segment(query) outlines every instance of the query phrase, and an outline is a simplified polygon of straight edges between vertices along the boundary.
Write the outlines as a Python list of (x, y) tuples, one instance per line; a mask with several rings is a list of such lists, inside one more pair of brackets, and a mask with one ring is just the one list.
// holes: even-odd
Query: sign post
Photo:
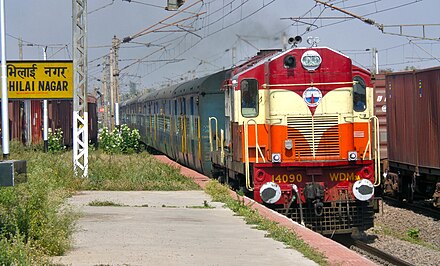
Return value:
[(2, 83), (2, 88), (7, 90), (9, 99), (73, 99), (73, 68), (72, 61), (8, 61), (6, 68), (8, 77), (7, 82), (4, 86)]
[(6, 59), (6, 48), (5, 33), (6, 35), (5, 28), (5, 10), (4, 0), (1, 0), (0, 4), (1, 22), (1, 64), (2, 86), (1, 92), (2, 96), (1, 104), (2, 108), (2, 140), (3, 160), (7, 160), (9, 155), (9, 120), (8, 113), (9, 115), (8, 108), (8, 96), (6, 84), (7, 84)]

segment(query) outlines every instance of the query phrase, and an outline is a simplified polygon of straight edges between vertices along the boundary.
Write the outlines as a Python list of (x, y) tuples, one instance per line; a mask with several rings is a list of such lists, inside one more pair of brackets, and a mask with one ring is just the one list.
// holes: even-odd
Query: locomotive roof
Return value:
[[(252, 58), (245, 63), (240, 66), (237, 72), (234, 72), (234, 76), (236, 75), (240, 75), (261, 65), (265, 63), (266, 62), (274, 60), (281, 57), (285, 55), (293, 50), (300, 50), (321, 49), (327, 49), (338, 54), (347, 58), (349, 58), (348, 56), (338, 51), (328, 47), (323, 46), (321, 47), (296, 47), (284, 50), (285, 51), (277, 50), (272, 50), (275, 52), (271, 53), (268, 53), (264, 54), (265, 56), (257, 56)], [(250, 66), (249, 64), (250, 62), (254, 63)], [(254, 59), (258, 59), (260, 61), (255, 62), (256, 60)], [(248, 67), (243, 67), (243, 66), (247, 66)]]

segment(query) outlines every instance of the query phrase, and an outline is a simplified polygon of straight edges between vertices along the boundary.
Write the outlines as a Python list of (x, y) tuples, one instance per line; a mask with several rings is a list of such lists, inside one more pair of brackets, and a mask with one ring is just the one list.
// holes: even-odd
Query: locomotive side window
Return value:
[(241, 107), (242, 115), (245, 117), (254, 117), (258, 116), (258, 101), (259, 97), (258, 92), (258, 84), (257, 80), (253, 79), (246, 79), (241, 81), (240, 86), (242, 103)]
[(353, 107), (354, 111), (358, 112), (362, 112), (366, 110), (366, 85), (364, 79), (359, 76), (355, 76), (353, 79), (354, 83), (353, 88)]

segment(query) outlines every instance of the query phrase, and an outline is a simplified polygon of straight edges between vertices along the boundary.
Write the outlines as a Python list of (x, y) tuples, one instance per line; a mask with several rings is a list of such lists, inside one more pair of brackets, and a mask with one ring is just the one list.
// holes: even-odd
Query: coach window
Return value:
[(258, 84), (257, 80), (253, 79), (245, 79), (240, 82), (241, 97), (242, 99), (241, 104), (242, 102), (241, 107), (242, 115), (245, 117), (254, 117), (258, 116), (258, 101), (259, 97), (258, 92)]
[(362, 112), (366, 110), (366, 85), (364, 79), (359, 76), (355, 76), (353, 79), (354, 83), (353, 88), (353, 107), (354, 111), (358, 112)]
[(190, 97), (190, 115), (192, 115), (193, 117), (194, 113), (194, 97)]

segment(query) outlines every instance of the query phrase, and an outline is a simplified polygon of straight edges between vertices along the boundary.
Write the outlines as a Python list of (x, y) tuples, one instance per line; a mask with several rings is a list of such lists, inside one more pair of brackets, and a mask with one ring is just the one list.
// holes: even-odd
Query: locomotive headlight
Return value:
[(272, 162), (278, 163), (281, 162), (281, 154), (279, 153), (272, 153)]
[(234, 89), (238, 86), (238, 82), (237, 79), (232, 79), (232, 86)]
[(293, 143), (291, 139), (287, 139), (289, 140), (285, 140), (285, 147), (287, 150), (291, 150), (293, 147)]
[(374, 194), (374, 185), (367, 179), (362, 179), (357, 181), (353, 184), (353, 186), (352, 191), (356, 198), (361, 201), (366, 201), (370, 199)]
[(356, 161), (357, 159), (357, 152), (355, 151), (349, 151), (348, 154), (348, 161)]
[(322, 58), (316, 51), (310, 50), (308, 51), (307, 51), (302, 55), (301, 60), (302, 65), (305, 69), (310, 70), (312, 71), (317, 69), (320, 65), (322, 62)]
[(281, 189), (278, 184), (277, 184), (273, 182), (266, 182), (260, 189), (260, 196), (261, 198), (264, 202), (272, 204), (277, 202), (281, 197)]

